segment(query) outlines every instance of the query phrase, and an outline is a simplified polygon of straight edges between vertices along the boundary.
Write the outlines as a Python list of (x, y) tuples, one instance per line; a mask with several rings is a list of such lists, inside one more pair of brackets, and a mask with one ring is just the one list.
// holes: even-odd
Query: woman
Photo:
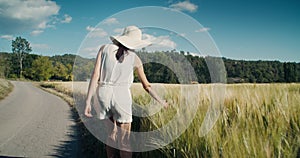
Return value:
[(143, 66), (140, 58), (132, 50), (147, 47), (150, 43), (142, 39), (142, 32), (137, 26), (129, 26), (124, 29), (122, 36), (110, 37), (113, 43), (114, 44), (108, 44), (101, 47), (98, 53), (93, 73), (90, 82), (86, 101), (85, 116), (92, 117), (91, 112), (91, 99), (94, 93), (97, 92), (101, 109), (99, 110), (99, 119), (106, 119), (106, 126), (108, 134), (106, 150), (108, 157), (114, 157), (115, 149), (109, 146), (118, 145), (121, 157), (131, 157), (130, 143), (129, 141), (132, 118), (132, 100), (130, 91), (130, 87), (133, 82), (133, 71), (136, 70), (144, 89), (156, 100), (166, 108), (168, 105), (165, 100), (162, 100), (152, 89), (144, 73)]

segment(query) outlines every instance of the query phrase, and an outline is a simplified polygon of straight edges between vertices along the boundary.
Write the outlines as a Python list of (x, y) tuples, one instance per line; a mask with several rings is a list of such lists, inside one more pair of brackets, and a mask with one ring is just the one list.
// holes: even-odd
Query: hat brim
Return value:
[(122, 44), (124, 46), (130, 49), (140, 49), (145, 47), (151, 45), (151, 42), (143, 40), (136, 40), (131, 38), (127, 36), (110, 36), (110, 38), (113, 42), (115, 40)]

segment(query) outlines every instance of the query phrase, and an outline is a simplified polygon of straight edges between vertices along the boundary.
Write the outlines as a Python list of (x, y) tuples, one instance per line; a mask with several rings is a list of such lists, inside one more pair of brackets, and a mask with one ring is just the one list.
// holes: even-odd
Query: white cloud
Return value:
[(42, 22), (38, 24), (37, 28), (41, 29), (45, 29), (47, 26), (47, 22), (46, 21), (42, 21)]
[(179, 36), (186, 37), (186, 33), (180, 33)]
[(83, 49), (84, 52), (90, 52), (97, 53), (99, 49), (97, 45), (96, 47), (88, 47)]
[(70, 23), (72, 21), (72, 17), (69, 15), (65, 14), (64, 17), (63, 21), (62, 19), (61, 22), (62, 23)]
[(0, 37), (1, 39), (12, 40), (13, 40), (14, 37), (11, 35), (3, 35), (1, 36)]
[(197, 11), (198, 7), (198, 6), (188, 1), (182, 1), (184, 2), (180, 2), (173, 4), (172, 4), (168, 7), (181, 11), (186, 11), (193, 12)]
[(156, 36), (158, 37), (151, 35), (147, 34), (143, 34), (143, 39), (148, 41), (152, 43), (152, 45), (148, 47), (147, 46), (147, 50), (154, 51), (168, 50), (175, 49), (177, 45), (175, 42), (170, 39), (170, 36)]
[(211, 30), (211, 28), (205, 27), (203, 28), (201, 28), (197, 30), (194, 31), (196, 32), (206, 32), (210, 30)]
[(0, 24), (1, 28), (0, 33), (6, 34), (7, 33), (12, 33), (12, 34), (30, 30), (38, 29), (42, 29), (46, 28), (48, 23), (51, 19), (52, 16), (57, 15), (58, 15), (60, 8), (56, 3), (52, 1), (42, 0), (31, 1), (15, 0), (1, 0), (0, 3)]
[(87, 26), (86, 29), (88, 31), (93, 31), (98, 29), (96, 28), (91, 26)]
[(100, 48), (100, 44), (99, 46), (90, 47), (82, 48), (81, 53), (82, 53), (87, 56), (90, 57), (96, 57)]
[(43, 30), (35, 30), (31, 32), (30, 35), (32, 36), (36, 36), (44, 32)]
[(108, 35), (107, 31), (106, 33), (102, 28), (96, 28), (91, 26), (87, 26), (86, 29), (86, 30), (90, 32), (88, 35), (89, 38), (100, 37), (104, 37)]
[(56, 2), (47, 0), (36, 0), (32, 1), (14, 0), (0, 0), (0, 24), (1, 28), (0, 30), (0, 34), (17, 34), (25, 32), (31, 32), (31, 35), (37, 35), (43, 32), (44, 29), (49, 28), (55, 28), (55, 24), (62, 23), (70, 23), (73, 18), (69, 15), (65, 14), (63, 17), (59, 18), (57, 17), (59, 13), (60, 7)]
[(105, 24), (109, 24), (107, 25), (113, 24), (117, 24), (120, 22), (115, 18), (109, 18), (107, 19), (106, 19), (102, 22)]

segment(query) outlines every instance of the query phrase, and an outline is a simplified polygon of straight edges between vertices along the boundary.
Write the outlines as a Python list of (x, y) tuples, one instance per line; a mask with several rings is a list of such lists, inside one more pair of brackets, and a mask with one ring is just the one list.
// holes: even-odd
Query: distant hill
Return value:
[[(202, 83), (210, 83), (212, 72), (209, 72), (207, 65), (207, 60), (218, 59), (223, 62), (225, 66), (228, 83), (263, 83), (296, 82), (300, 82), (300, 63), (292, 62), (266, 61), (259, 60), (259, 61), (234, 60), (232, 59), (212, 57), (208, 56), (204, 57), (194, 56), (189, 54), (174, 52), (157, 52), (153, 53), (141, 52), (137, 52), (137, 54), (145, 64), (144, 65), (145, 72), (150, 82), (163, 83), (181, 83), (185, 82)], [(49, 80), (80, 80), (80, 81), (89, 79), (93, 70), (95, 59), (84, 58), (80, 56), (71, 54), (66, 54), (62, 55), (58, 55), (47, 57), (52, 65), (50, 65), (49, 69), (51, 68)], [(17, 76), (18, 65), (14, 59), (14, 55), (12, 53), (0, 52), (0, 77), (11, 78), (16, 78)], [(32, 54), (28, 54), (24, 61), (24, 77), (28, 79), (37, 80), (32, 73), (34, 73), (37, 68), (33, 66), (34, 61), (38, 59), (40, 60), (41, 55)], [(135, 81), (138, 81), (136, 74), (135, 76)], [(186, 75), (189, 70), (191, 75)], [(193, 76), (193, 71), (195, 72), (196, 76)]]

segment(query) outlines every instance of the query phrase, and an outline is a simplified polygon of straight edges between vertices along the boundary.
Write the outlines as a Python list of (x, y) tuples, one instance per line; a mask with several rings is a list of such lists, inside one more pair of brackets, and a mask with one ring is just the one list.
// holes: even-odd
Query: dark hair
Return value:
[(116, 55), (116, 59), (120, 61), (118, 62), (123, 62), (124, 58), (125, 51), (126, 52), (130, 49), (126, 47), (117, 41), (115, 40), (112, 42), (115, 43), (119, 48), (117, 51)]

